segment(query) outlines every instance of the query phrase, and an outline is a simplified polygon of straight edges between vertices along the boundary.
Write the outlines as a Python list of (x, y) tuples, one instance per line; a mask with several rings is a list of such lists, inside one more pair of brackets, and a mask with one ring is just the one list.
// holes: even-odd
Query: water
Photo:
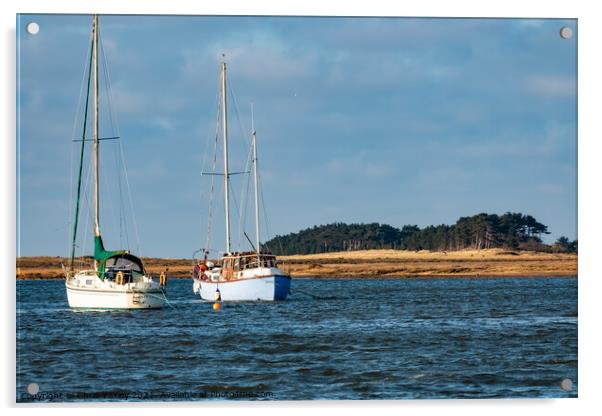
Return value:
[[(223, 304), (219, 313), (193, 295), (190, 280), (170, 280), (168, 297), (174, 308), (129, 312), (76, 312), (68, 309), (63, 281), (17, 281), (17, 401), (67, 401), (256, 399), (263, 400), (488, 398), (501, 397), (577, 397), (577, 278), (561, 278), (335, 279), (293, 279), (292, 295), (287, 302)], [(572, 391), (565, 391), (559, 386), (565, 377), (573, 381)], [(34, 397), (25, 392), (30, 383), (38, 383), (39, 391)]]

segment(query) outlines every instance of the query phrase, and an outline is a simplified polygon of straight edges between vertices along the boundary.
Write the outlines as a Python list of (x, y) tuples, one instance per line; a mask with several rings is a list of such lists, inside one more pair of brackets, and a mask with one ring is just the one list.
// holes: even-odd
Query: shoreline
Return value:
[[(486, 250), (467, 250), (451, 252), (445, 252), (386, 250), (370, 250), (285, 256), (279, 256), (280, 268), (294, 278), (399, 278), (497, 278), (578, 277), (578, 254), (551, 253), (514, 251), (496, 249)], [(16, 259), (17, 267), (16, 280), (47, 280), (64, 279), (61, 264), (67, 261), (63, 257), (21, 257)], [(169, 278), (181, 279), (189, 278), (192, 267), (192, 259), (176, 259), (142, 258), (148, 273), (153, 276), (158, 276), (164, 270)]]
[[(572, 275), (564, 274), (519, 275), (503, 275), (498, 275), (412, 275), (404, 276), (384, 275), (380, 276), (368, 275), (344, 276), (312, 276), (306, 275), (292, 276), (294, 280), (315, 279), (349, 280), (360, 279), (382, 279), (393, 280), (426, 279), (448, 279), (452, 278), (465, 279), (527, 279), (552, 278), (578, 278), (577, 274)], [(51, 277), (45, 278), (23, 277), (15, 279), (18, 281), (59, 281), (64, 280), (64, 277)], [(181, 280), (192, 279), (188, 276), (168, 276), (168, 279)]]

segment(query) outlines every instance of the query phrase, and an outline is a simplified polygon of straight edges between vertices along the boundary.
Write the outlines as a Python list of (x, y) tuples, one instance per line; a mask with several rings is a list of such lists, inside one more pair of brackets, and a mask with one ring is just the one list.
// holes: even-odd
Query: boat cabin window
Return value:
[(269, 256), (261, 255), (259, 258), (259, 262), (256, 255), (251, 256), (246, 256), (241, 259), (241, 265), (242, 269), (254, 268), (259, 267), (269, 267), (267, 268), (275, 267), (276, 262), (274, 256)]
[(122, 256), (118, 256), (110, 257), (106, 262), (105, 274), (108, 279), (115, 279), (118, 272), (122, 271), (126, 280), (131, 276), (140, 275), (145, 274), (141, 259), (131, 255), (124, 255)]
[(232, 257), (223, 259), (223, 269), (230, 269), (238, 271), (243, 270), (254, 268), (261, 267), (271, 268), (276, 267), (276, 260), (275, 256), (271, 255), (259, 255), (259, 262), (256, 254), (246, 254), (237, 257)]
[(262, 256), (261, 259), (261, 267), (263, 267), (270, 268), (275, 267), (275, 258), (272, 256)]

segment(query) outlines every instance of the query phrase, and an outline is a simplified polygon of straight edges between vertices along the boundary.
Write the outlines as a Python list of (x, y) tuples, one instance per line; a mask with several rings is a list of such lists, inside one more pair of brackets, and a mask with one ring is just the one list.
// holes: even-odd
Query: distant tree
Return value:
[(570, 241), (567, 237), (563, 236), (558, 238), (553, 246), (554, 251), (558, 252), (567, 253), (578, 253), (578, 240)]
[(454, 225), (428, 226), (422, 229), (415, 225), (404, 225), (399, 229), (386, 224), (373, 223), (365, 224), (353, 224), (337, 223), (315, 226), (298, 232), (276, 237), (265, 243), (262, 247), (270, 249), (276, 254), (301, 254), (383, 248), (390, 248), (410, 250), (426, 250), (443, 251), (460, 250), (469, 248), (476, 249), (501, 248), (536, 250), (555, 250), (565, 252), (577, 252), (577, 241), (572, 242), (559, 239), (553, 247), (542, 244), (541, 234), (549, 234), (547, 226), (538, 222), (533, 216), (508, 212), (502, 215), (482, 213), (469, 217), (460, 217)]
[(568, 246), (569, 243), (570, 245), (570, 241), (567, 237), (563, 236), (559, 238), (558, 238), (555, 244), (559, 245), (560, 246)]
[(401, 231), (389, 225), (376, 223), (362, 224), (333, 223), (333, 224), (316, 226), (283, 236), (277, 236), (263, 245), (272, 249), (275, 254), (304, 254), (326, 252), (347, 251), (365, 249), (396, 248), (401, 238)]

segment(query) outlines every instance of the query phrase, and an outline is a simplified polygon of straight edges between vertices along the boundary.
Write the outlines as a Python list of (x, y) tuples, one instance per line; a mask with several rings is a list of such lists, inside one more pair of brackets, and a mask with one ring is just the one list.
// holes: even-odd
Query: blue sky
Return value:
[[(113, 108), (126, 160), (141, 253), (148, 256), (187, 257), (206, 242), (208, 179), (200, 177), (203, 161), (211, 157), (214, 132), (220, 56), (225, 52), (238, 110), (231, 105), (232, 170), (243, 168), (250, 125), (250, 102), (254, 101), (263, 189), (269, 221), (269, 236), (263, 223), (263, 238), (335, 221), (425, 225), (454, 223), (458, 217), (484, 212), (501, 214), (507, 211), (528, 213), (550, 227), (549, 243), (562, 235), (576, 239), (576, 83), (577, 25), (575, 20), (472, 19), (101, 16), (101, 34), (109, 66)], [(68, 246), (70, 215), (72, 132), (81, 135), (81, 117), (76, 117), (91, 27), (91, 16), (23, 15), (18, 26), (19, 124), (18, 172), (19, 190), (19, 255), (66, 255)], [(102, 156), (107, 177), (101, 218), (106, 247), (116, 249), (125, 244), (138, 251), (132, 229), (126, 242), (119, 226), (118, 187), (109, 187), (116, 143), (106, 141)], [(217, 192), (211, 247), (223, 247), (222, 196)], [(101, 135), (113, 135), (103, 101)], [(40, 23), (39, 35), (28, 35), (24, 29), (29, 20)], [(565, 24), (573, 28), (573, 39), (561, 39), (559, 31)], [(244, 177), (232, 179), (237, 201)], [(129, 228), (135, 224), (126, 206)], [(234, 225), (235, 244), (241, 238)], [(254, 235), (249, 219), (248, 234)]]

